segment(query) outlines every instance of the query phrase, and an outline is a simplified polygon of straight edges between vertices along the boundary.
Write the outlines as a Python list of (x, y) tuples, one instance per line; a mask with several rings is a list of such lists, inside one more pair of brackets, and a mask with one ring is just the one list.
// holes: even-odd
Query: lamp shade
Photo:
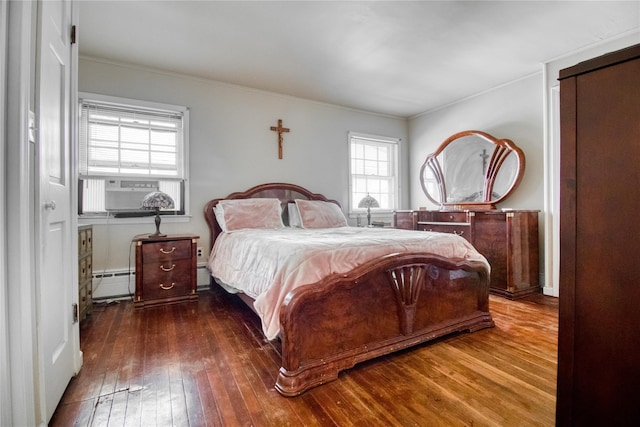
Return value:
[(167, 194), (163, 192), (159, 191), (155, 191), (150, 193), (146, 195), (142, 201), (142, 209), (165, 209), (174, 207), (174, 202), (172, 198)]
[(368, 194), (362, 199), (361, 199), (358, 205), (358, 208), (376, 208), (380, 207), (378, 201), (374, 198)]
[(161, 209), (174, 208), (174, 202), (172, 198), (167, 194), (160, 191), (148, 193), (143, 199), (142, 204), (142, 209), (151, 209), (155, 210), (155, 218), (156, 232), (149, 237), (163, 237), (167, 235), (161, 234), (160, 231), (161, 217), (160, 219), (159, 210)]

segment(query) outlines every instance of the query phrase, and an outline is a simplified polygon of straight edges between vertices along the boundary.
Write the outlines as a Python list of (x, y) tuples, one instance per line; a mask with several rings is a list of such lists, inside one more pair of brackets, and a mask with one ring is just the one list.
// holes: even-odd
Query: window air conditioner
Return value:
[(142, 201), (145, 195), (154, 191), (158, 191), (159, 184), (158, 181), (137, 180), (117, 179), (107, 179), (105, 183), (105, 207), (108, 212), (120, 212), (137, 211), (141, 210)]

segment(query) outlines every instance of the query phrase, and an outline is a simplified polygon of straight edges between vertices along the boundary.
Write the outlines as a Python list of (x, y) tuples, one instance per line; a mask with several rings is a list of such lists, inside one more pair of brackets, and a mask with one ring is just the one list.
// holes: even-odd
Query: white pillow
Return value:
[(288, 203), (288, 218), (289, 226), (291, 227), (300, 228), (302, 227), (299, 210), (298, 209), (296, 203)]
[(295, 202), (298, 209), (301, 224), (303, 228), (331, 228), (347, 226), (348, 224), (345, 216), (340, 207), (336, 204), (331, 202), (307, 200), (297, 200)]
[(220, 200), (214, 209), (214, 214), (223, 232), (231, 232), (244, 229), (277, 229), (284, 228), (281, 215), (281, 207), (280, 200), (273, 198), (252, 198), (246, 199)]

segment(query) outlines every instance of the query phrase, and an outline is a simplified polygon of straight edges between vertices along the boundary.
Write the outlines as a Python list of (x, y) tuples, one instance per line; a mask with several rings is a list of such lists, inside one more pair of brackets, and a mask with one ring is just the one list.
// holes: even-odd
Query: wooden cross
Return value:
[(482, 159), (483, 170), (483, 174), (487, 173), (486, 172), (487, 164), (487, 160), (490, 156), (487, 154), (486, 149), (483, 149), (483, 152), (480, 154), (479, 155)]
[(282, 119), (278, 119), (278, 124), (276, 128), (276, 126), (272, 126), (271, 125), (270, 130), (278, 133), (278, 158), (281, 159), (283, 158), (283, 137), (282, 133), (287, 133), (291, 131), (289, 130), (291, 129), (282, 127)]

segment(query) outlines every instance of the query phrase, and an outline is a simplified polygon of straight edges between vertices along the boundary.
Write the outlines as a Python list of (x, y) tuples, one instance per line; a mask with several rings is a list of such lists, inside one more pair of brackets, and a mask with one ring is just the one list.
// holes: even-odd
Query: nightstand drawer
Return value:
[(143, 244), (142, 247), (142, 257), (144, 263), (156, 261), (163, 261), (183, 259), (190, 259), (192, 255), (191, 250), (191, 240), (179, 240), (177, 241), (166, 241)]
[(144, 270), (143, 285), (153, 282), (166, 282), (175, 281), (180, 278), (189, 277), (191, 276), (191, 259), (184, 259), (180, 260), (172, 260), (161, 262), (146, 262), (143, 266)]
[(184, 261), (171, 272), (164, 272), (160, 270), (158, 264), (145, 265), (145, 275), (143, 279), (144, 297), (150, 300), (161, 299), (189, 295), (191, 292), (191, 283), (192, 277), (190, 271), (189, 259)]

